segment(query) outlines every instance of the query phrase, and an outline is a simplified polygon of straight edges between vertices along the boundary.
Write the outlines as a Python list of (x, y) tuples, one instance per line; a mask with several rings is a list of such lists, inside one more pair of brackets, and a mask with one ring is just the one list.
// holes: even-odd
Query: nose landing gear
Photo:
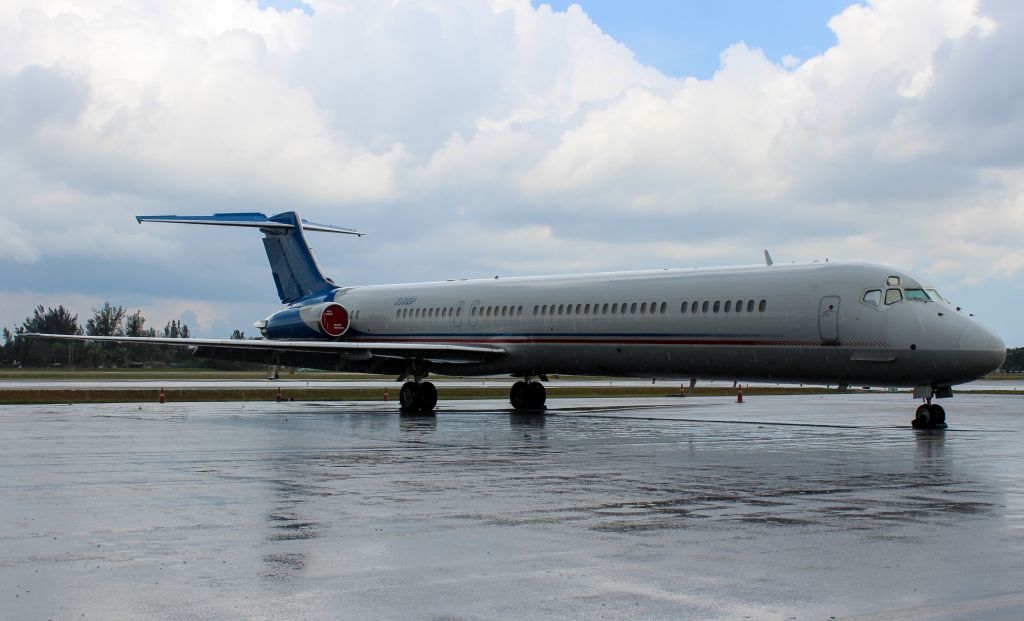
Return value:
[(946, 429), (948, 426), (945, 421), (945, 412), (943, 407), (937, 404), (932, 404), (930, 399), (917, 408), (914, 418), (911, 424), (914, 429)]

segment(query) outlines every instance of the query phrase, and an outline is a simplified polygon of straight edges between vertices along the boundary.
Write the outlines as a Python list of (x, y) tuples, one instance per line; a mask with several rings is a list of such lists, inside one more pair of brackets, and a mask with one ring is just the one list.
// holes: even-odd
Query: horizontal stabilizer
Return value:
[[(222, 213), (204, 216), (183, 216), (171, 215), (149, 216), (135, 216), (138, 222), (174, 223), (225, 226), (248, 227), (267, 229), (294, 229), (294, 224), (286, 219), (277, 216), (269, 217), (261, 213), (253, 212), (249, 213)], [(353, 229), (315, 223), (302, 219), (301, 223), (303, 230), (348, 234), (362, 236), (362, 233)]]
[(261, 213), (222, 213), (206, 216), (181, 216), (173, 215), (151, 216), (135, 216), (138, 222), (174, 223), (257, 228), (264, 234), (264, 246), (280, 300), (287, 305), (311, 296), (326, 293), (338, 286), (322, 272), (304, 236), (304, 231), (309, 230), (362, 236), (363, 234), (352, 229), (314, 223), (299, 218), (295, 212), (284, 212), (269, 217)]

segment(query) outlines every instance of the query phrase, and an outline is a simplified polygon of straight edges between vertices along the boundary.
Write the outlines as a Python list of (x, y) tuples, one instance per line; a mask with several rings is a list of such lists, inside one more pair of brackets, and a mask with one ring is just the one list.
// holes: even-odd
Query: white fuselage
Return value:
[[(431, 370), (462, 375), (506, 373), (519, 376), (555, 373), (613, 375), (670, 378), (709, 378), (887, 386), (948, 386), (974, 379), (999, 367), (1006, 352), (1002, 340), (940, 299), (906, 299), (922, 286), (915, 278), (891, 267), (859, 263), (816, 263), (808, 264), (647, 271), (338, 288), (333, 298), (350, 312), (351, 328), (342, 339), (355, 341), (500, 345), (508, 355), (475, 364), (446, 365), (443, 360), (432, 361)], [(886, 304), (887, 290), (900, 289), (900, 300)]]

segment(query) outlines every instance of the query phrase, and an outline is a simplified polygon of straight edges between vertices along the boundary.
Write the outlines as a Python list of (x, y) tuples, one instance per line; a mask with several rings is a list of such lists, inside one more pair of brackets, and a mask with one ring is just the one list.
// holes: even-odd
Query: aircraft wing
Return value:
[(499, 347), (480, 345), (462, 345), (438, 343), (417, 343), (350, 341), (259, 340), (105, 336), (26, 333), (18, 336), (71, 341), (87, 341), (194, 347), (202, 349), (309, 354), (337, 354), (353, 359), (367, 360), (371, 358), (416, 359), (448, 364), (469, 364), (476, 363), (505, 354), (505, 350)]

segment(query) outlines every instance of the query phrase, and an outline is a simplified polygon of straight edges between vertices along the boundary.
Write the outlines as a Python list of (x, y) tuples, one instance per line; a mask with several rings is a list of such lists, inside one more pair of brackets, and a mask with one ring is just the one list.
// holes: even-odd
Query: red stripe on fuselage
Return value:
[[(423, 338), (409, 339), (383, 336), (377, 337), (368, 336), (351, 339), (355, 341), (408, 343), (467, 344), (485, 345), (492, 344), (575, 344), (614, 345), (666, 345), (755, 346), (812, 347), (825, 346), (818, 342), (805, 340), (770, 340), (766, 341), (745, 339), (652, 339), (648, 338), (630, 339), (572, 338), (550, 338), (546, 337), (530, 338), (514, 338), (506, 337), (477, 339), (471, 338)], [(867, 344), (855, 342), (841, 344), (850, 347), (877, 347), (881, 345), (874, 343)]]

